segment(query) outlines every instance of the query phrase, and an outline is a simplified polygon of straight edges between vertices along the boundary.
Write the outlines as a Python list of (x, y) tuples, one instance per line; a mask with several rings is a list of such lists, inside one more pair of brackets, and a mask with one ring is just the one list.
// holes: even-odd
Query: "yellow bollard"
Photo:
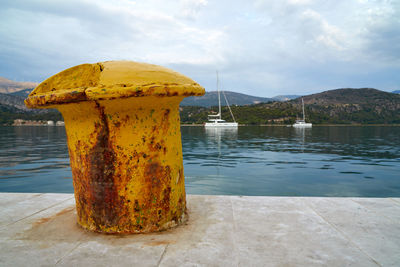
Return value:
[(57, 108), (63, 115), (65, 122), (78, 218), (78, 222), (82, 227), (93, 231), (109, 233), (140, 233), (164, 230), (179, 224), (185, 220), (186, 204), (180, 127), (179, 104), (185, 96), (204, 95), (204, 89), (194, 81), (176, 72), (159, 66), (128, 61), (111, 61), (93, 64), (82, 64), (63, 71), (42, 82), (29, 96), (25, 101), (26, 106), (33, 108)]

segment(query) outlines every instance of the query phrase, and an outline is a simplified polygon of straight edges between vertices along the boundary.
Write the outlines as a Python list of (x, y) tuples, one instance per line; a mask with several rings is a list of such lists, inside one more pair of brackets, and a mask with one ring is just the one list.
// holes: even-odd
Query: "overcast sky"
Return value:
[(245, 0), (241, 1), (229, 0), (146, 0), (138, 1), (120, 0), (106, 1), (98, 0), (38, 1), (1, 0), (0, 5), (0, 76), (19, 81), (40, 81), (60, 71), (78, 64), (112, 60), (131, 60), (163, 65), (189, 76), (210, 91), (215, 90), (215, 71), (219, 70), (222, 89), (259, 96), (270, 97), (281, 94), (306, 94), (344, 87), (371, 87), (387, 91), (400, 90), (400, 0), (387, 1), (349, 0)]

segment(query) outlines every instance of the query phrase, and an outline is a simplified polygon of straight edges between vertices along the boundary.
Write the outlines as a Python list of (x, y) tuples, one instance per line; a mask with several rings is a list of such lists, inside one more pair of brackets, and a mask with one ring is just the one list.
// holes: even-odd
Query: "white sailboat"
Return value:
[(227, 106), (228, 107), (232, 117), (233, 121), (234, 122), (227, 122), (221, 118), (221, 106), (220, 93), (219, 86), (218, 71), (217, 73), (217, 84), (218, 98), (219, 110), (218, 114), (214, 115), (210, 114), (208, 119), (209, 122), (207, 122), (203, 125), (207, 128), (217, 128), (215, 127), (222, 128), (238, 128), (238, 123), (236, 122), (226, 97), (224, 93), (223, 93)]
[(296, 120), (296, 122), (292, 125), (293, 127), (302, 128), (308, 128), (312, 127), (312, 123), (307, 123), (305, 120), (305, 115), (304, 102), (302, 97), (302, 103), (303, 119), (301, 120)]

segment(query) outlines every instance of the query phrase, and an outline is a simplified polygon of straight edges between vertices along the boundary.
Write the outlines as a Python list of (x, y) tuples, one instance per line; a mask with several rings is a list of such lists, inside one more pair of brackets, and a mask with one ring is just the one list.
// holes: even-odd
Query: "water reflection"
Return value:
[[(187, 179), (188, 192), (203, 194), (294, 195), (307, 196), (400, 196), (400, 178), (398, 174), (400, 170), (400, 127), (316, 127), (305, 129), (301, 129), (282, 127), (240, 127), (237, 133), (224, 135), (214, 131), (209, 132), (200, 127), (188, 130), (182, 127), (185, 171)], [(204, 138), (203, 142), (193, 142), (190, 137), (194, 134), (199, 141)]]
[[(345, 127), (314, 127), (310, 129), (298, 129), (290, 127), (240, 127), (236, 129), (206, 129), (202, 127), (182, 127), (183, 158), (187, 192), (194, 194), (272, 195), (307, 196), (368, 196), (379, 197), (400, 196), (400, 127)], [(65, 132), (64, 127), (0, 127), (0, 191), (7, 192), (73, 192)]]
[(22, 127), (0, 127), (0, 191), (11, 192), (72, 192), (72, 177), (69, 165), (69, 160), (64, 127), (30, 126)]
[(205, 127), (205, 132), (207, 141), (216, 143), (219, 154), (220, 156), (221, 152), (221, 140), (230, 140), (232, 141), (237, 140), (237, 136), (238, 130), (237, 128), (220, 128), (214, 127), (216, 128), (211, 128), (207, 127), (206, 129)]
[(219, 128), (217, 127), (211, 128), (213, 127), (204, 127), (207, 138), (217, 138), (219, 141), (222, 137), (225, 139), (237, 139), (238, 132), (238, 128), (220, 127)]
[[(214, 146), (217, 151), (217, 155), (212, 155), (209, 160), (201, 166), (206, 166), (215, 167), (217, 177), (221, 176), (220, 175), (220, 166), (228, 166), (232, 162), (227, 154), (223, 159), (222, 155), (222, 151), (226, 151), (222, 147), (222, 142), (226, 142), (228, 141), (233, 142), (237, 140), (238, 128), (216, 128), (218, 127), (213, 128), (209, 128), (205, 128), (205, 136), (209, 145), (214, 143)], [(213, 146), (209, 146), (211, 150)]]
[(307, 128), (293, 127), (290, 129), (294, 130), (295, 135), (296, 137), (299, 141), (299, 145), (300, 145), (299, 149), (301, 152), (305, 152), (304, 151), (306, 140), (306, 135), (311, 138), (312, 136), (312, 128)]

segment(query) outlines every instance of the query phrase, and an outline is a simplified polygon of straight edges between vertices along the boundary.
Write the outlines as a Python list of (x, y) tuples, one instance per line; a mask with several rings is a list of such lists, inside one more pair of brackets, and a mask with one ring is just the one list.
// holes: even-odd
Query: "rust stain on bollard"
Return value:
[(185, 218), (186, 204), (180, 128), (179, 103), (185, 96), (204, 95), (204, 89), (192, 80), (171, 70), (155, 65), (125, 61), (112, 61), (93, 64), (84, 64), (68, 69), (53, 76), (41, 83), (29, 96), (25, 101), (26, 106), (33, 108), (57, 108), (63, 115), (65, 122), (78, 218), (78, 222), (82, 227), (94, 231), (110, 233), (138, 233), (158, 231), (172, 227), (181, 223)]

